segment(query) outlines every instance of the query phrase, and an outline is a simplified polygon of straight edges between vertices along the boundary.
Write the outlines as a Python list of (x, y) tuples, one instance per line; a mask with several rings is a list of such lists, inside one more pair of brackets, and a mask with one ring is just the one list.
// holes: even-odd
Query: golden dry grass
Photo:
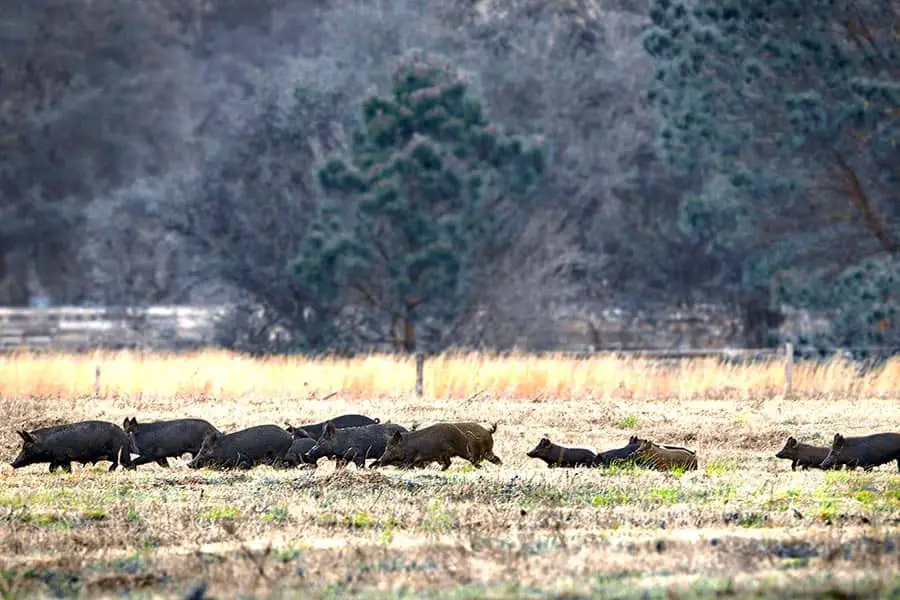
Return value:
[[(100, 367), (99, 397), (212, 397), (229, 400), (255, 394), (273, 399), (322, 397), (335, 392), (349, 398), (396, 396), (412, 391), (415, 368), (413, 359), (379, 354), (351, 359), (288, 357), (253, 358), (223, 351), (205, 351), (189, 354), (96, 353), (84, 355), (16, 353), (0, 357), (0, 397), (43, 396), (76, 397), (95, 394), (96, 368)], [(652, 360), (624, 358), (612, 354), (577, 360), (561, 356), (447, 354), (427, 360), (424, 375), (425, 396), (439, 399), (466, 398), (478, 393), (513, 399), (535, 398), (616, 397), (666, 398), (752, 397), (778, 395), (783, 391), (784, 365), (777, 360), (745, 365), (728, 364), (717, 359), (688, 360), (669, 366)], [(855, 364), (839, 360), (824, 363), (800, 362), (793, 369), (793, 391), (800, 396), (900, 397), (900, 358), (895, 358), (861, 377)]]
[[(106, 472), (107, 463), (51, 476), (44, 465), (14, 471), (0, 466), (0, 593), (9, 596), (154, 597), (177, 597), (202, 580), (213, 597), (430, 597), (640, 597), (645, 590), (670, 597), (698, 597), (719, 594), (795, 597), (835, 592), (873, 598), (900, 590), (900, 477), (894, 464), (866, 472), (790, 471), (789, 463), (772, 457), (788, 435), (824, 446), (836, 430), (849, 435), (898, 429), (898, 363), (860, 379), (848, 365), (799, 365), (795, 373), (796, 399), (780, 398), (782, 366), (732, 367), (705, 360), (665, 368), (647, 361), (494, 358), (471, 355), (434, 359), (426, 367), (426, 399), (409, 396), (413, 364), (380, 356), (348, 361), (257, 360), (210, 352), (188, 357), (115, 354), (85, 357), (19, 355), (0, 364), (2, 391), (0, 442), (6, 462), (18, 452), (17, 429), (91, 417), (120, 423), (129, 414), (146, 419), (202, 416), (225, 430), (265, 423), (305, 423), (355, 411), (406, 425), (456, 419), (498, 423), (494, 448), (505, 464), (474, 470), (456, 458), (450, 471), (350, 470), (336, 473), (328, 462), (315, 471), (260, 468), (247, 472), (191, 471), (180, 458), (169, 471), (150, 464), (132, 472)], [(681, 475), (628, 469), (551, 470), (524, 455), (545, 432), (558, 443), (604, 449), (621, 446), (631, 433), (697, 450), (701, 469)], [(95, 364), (101, 364), (101, 398), (91, 398)]]

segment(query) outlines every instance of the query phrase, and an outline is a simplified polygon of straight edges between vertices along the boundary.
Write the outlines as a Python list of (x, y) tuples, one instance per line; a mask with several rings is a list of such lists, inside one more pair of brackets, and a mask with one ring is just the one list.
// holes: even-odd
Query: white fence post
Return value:
[(415, 393), (417, 398), (421, 398), (423, 395), (424, 359), (424, 354), (420, 352), (416, 354), (416, 372)]

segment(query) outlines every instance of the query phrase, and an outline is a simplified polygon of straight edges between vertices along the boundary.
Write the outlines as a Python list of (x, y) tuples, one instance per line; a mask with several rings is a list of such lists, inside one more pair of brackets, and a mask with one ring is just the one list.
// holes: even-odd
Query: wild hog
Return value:
[(863, 467), (865, 471), (897, 459), (898, 472), (900, 469), (900, 433), (879, 433), (866, 436), (856, 437), (845, 437), (840, 434), (835, 434), (832, 445), (827, 455), (821, 464), (822, 469), (826, 469), (834, 465), (846, 465), (850, 467)]
[(133, 439), (140, 455), (134, 462), (135, 467), (154, 461), (162, 467), (169, 468), (168, 457), (178, 457), (186, 453), (190, 453), (192, 458), (196, 456), (205, 437), (211, 433), (219, 431), (207, 421), (200, 419), (181, 419), (144, 423), (138, 423), (136, 417), (124, 419), (123, 428)]
[(289, 425), (286, 426), (286, 430), (293, 435), (296, 431), (305, 432), (306, 435), (314, 440), (318, 440), (322, 435), (324, 428), (327, 423), (331, 423), (334, 427), (339, 429), (353, 427), (358, 427), (381, 423), (378, 418), (373, 419), (364, 415), (356, 414), (348, 414), (336, 417), (327, 421), (294, 427)]
[(187, 465), (194, 469), (204, 467), (227, 469), (235, 468), (246, 469), (262, 464), (275, 466), (281, 463), (283, 458), (292, 445), (292, 436), (283, 429), (275, 425), (261, 425), (238, 431), (227, 435), (217, 431), (206, 435), (197, 454)]
[(667, 447), (656, 444), (648, 440), (643, 440), (634, 454), (635, 462), (640, 465), (663, 471), (678, 467), (688, 470), (696, 470), (698, 466), (696, 454), (688, 449), (671, 446)]
[[(830, 448), (815, 446), (799, 442), (792, 436), (788, 437), (784, 446), (774, 457), (781, 459), (788, 459), (792, 461), (791, 466), (793, 472), (798, 465), (804, 470), (808, 470), (810, 467), (819, 469), (823, 468), (821, 464), (828, 454)], [(840, 465), (833, 465), (828, 469), (840, 469)]]
[(404, 433), (395, 433), (389, 441), (384, 453), (376, 463), (379, 466), (399, 465), (405, 468), (420, 466), (436, 461), (442, 464), (443, 470), (449, 469), (453, 456), (464, 458), (478, 468), (483, 459), (498, 465), (503, 463), (493, 452), (493, 442), (492, 435), (496, 430), (496, 423), (488, 430), (476, 423), (439, 423), (416, 431)]
[(594, 466), (608, 467), (617, 462), (628, 462), (632, 459), (640, 444), (636, 436), (632, 436), (626, 446), (598, 453), (595, 461)]
[(581, 448), (571, 448), (557, 445), (551, 442), (549, 438), (545, 436), (539, 442), (536, 447), (527, 453), (528, 457), (542, 459), (550, 469), (556, 467), (569, 468), (583, 466), (593, 466), (596, 460), (596, 456), (594, 452), (590, 450)]
[(317, 441), (305, 435), (298, 435), (296, 429), (291, 446), (284, 456), (284, 466), (289, 467), (295, 467), (307, 464), (316, 468), (316, 464), (307, 462), (304, 455), (315, 446)]
[(23, 442), (22, 450), (10, 465), (15, 469), (32, 464), (49, 463), (49, 471), (53, 472), (58, 467), (67, 472), (71, 472), (71, 462), (75, 461), (85, 464), (106, 460), (113, 462), (108, 471), (114, 471), (120, 463), (129, 470), (134, 468), (131, 458), (131, 453), (139, 453), (132, 440), (118, 425), (108, 422), (92, 420), (39, 429), (29, 432), (23, 430), (17, 431)]
[(358, 468), (364, 468), (367, 459), (373, 458), (377, 459), (384, 453), (388, 440), (396, 433), (405, 433), (407, 429), (397, 424), (373, 424), (359, 427), (337, 428), (331, 423), (326, 423), (321, 437), (317, 440), (315, 444), (303, 457), (304, 461), (315, 465), (319, 459), (325, 457), (335, 458), (339, 468), (343, 468), (350, 461), (354, 462)]

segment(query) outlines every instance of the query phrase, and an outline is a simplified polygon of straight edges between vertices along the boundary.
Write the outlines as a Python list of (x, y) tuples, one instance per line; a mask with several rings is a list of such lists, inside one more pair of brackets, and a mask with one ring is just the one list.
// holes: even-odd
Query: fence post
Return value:
[(794, 354), (794, 345), (789, 341), (785, 346), (785, 371), (784, 394), (784, 398), (789, 398), (792, 393), (792, 369)]
[(421, 398), (423, 394), (424, 359), (424, 355), (421, 351), (416, 354), (416, 372), (415, 393), (417, 398)]
[(99, 364), (95, 366), (94, 391), (94, 398), (100, 398), (101, 380), (101, 368)]

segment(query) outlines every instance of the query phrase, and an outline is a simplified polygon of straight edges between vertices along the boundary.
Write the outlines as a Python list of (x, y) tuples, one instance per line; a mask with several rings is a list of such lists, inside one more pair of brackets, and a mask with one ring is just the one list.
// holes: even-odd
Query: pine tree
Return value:
[[(482, 104), (471, 95), (471, 82), (450, 65), (418, 51), (404, 57), (393, 73), (391, 95), (372, 94), (363, 101), (360, 128), (354, 133), (348, 157), (331, 158), (319, 171), (319, 181), (329, 197), (320, 205), (319, 213), (293, 269), (304, 287), (330, 302), (338, 296), (365, 308), (370, 330), (379, 332), (379, 341), (389, 341), (409, 352), (416, 350), (420, 326), (427, 323), (430, 331), (451, 327), (477, 293), (479, 264), (512, 228), (521, 227), (531, 205), (530, 191), (544, 169), (546, 155), (540, 144), (505, 135), (488, 121)], [(515, 211), (498, 213), (496, 197), (516, 197)]]
[[(773, 292), (773, 301), (830, 311), (835, 316), (827, 339), (843, 344), (888, 343), (884, 331), (897, 331), (898, 324), (884, 325), (900, 307), (900, 295), (881, 285), (900, 266), (900, 202), (895, 191), (900, 180), (900, 119), (900, 70), (900, 46), (892, 26), (896, 19), (894, 4), (885, 0), (844, 3), (827, 0), (652, 0), (652, 27), (645, 40), (645, 49), (661, 63), (649, 97), (660, 113), (660, 148), (674, 166), (705, 175), (703, 190), (683, 200), (683, 226), (708, 243), (712, 251), (744, 257), (743, 278), (746, 289)], [(865, 331), (848, 335), (851, 327), (863, 327)], [(848, 288), (843, 282), (858, 282)]]

